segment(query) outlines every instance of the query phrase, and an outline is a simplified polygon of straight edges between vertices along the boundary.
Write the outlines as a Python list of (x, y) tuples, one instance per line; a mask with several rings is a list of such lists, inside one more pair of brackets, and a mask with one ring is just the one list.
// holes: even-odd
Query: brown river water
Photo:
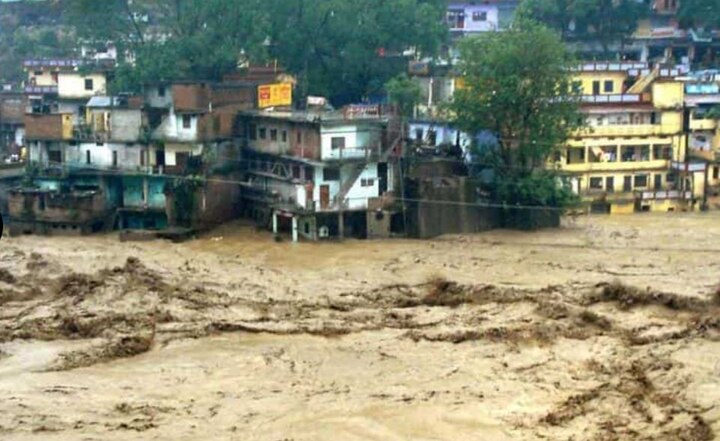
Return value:
[(720, 440), (720, 213), (567, 218), (562, 229), (531, 233), (498, 231), (469, 236), (448, 236), (429, 241), (398, 240), (333, 243), (275, 243), (270, 235), (239, 223), (229, 224), (183, 245), (164, 242), (119, 243), (117, 234), (84, 238), (5, 237), (0, 243), (0, 439), (5, 440), (594, 440)]

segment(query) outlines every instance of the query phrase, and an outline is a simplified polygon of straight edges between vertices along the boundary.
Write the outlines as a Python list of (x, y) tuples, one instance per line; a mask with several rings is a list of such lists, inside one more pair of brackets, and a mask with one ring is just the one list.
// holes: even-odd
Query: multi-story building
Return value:
[(382, 212), (395, 188), (396, 171), (394, 158), (400, 153), (403, 136), (402, 126), (397, 118), (383, 114), (379, 106), (350, 106), (341, 111), (298, 111), (266, 110), (241, 113), (242, 137), (246, 152), (244, 156), (248, 178), (244, 196), (246, 209), (257, 218), (271, 220), (275, 232), (284, 228), (291, 231), (294, 241), (301, 236), (311, 240), (327, 237), (348, 236), (365, 237), (376, 222), (381, 221), (389, 229), (390, 213), (377, 215), (376, 211)]
[(624, 50), (634, 50), (638, 55), (639, 60), (653, 62), (671, 62), (679, 64), (690, 65), (717, 63), (720, 52), (720, 41), (718, 31), (710, 28), (700, 29), (689, 29), (682, 27), (677, 15), (681, 0), (654, 0), (652, 4), (651, 13), (640, 19), (636, 30), (624, 46)]
[[(706, 169), (694, 174), (694, 186), (700, 189), (702, 194), (704, 206), (716, 208), (720, 207), (720, 135), (720, 83), (701, 78), (696, 78), (685, 83), (685, 105), (690, 111), (690, 120), (687, 128), (689, 143), (688, 148), (689, 162), (701, 162), (706, 165)], [(696, 164), (693, 168), (699, 168)]]
[(446, 18), (446, 22), (454, 36), (462, 36), (485, 32), (500, 30), (510, 24), (512, 20), (514, 12), (520, 1), (510, 0), (494, 0), (476, 1), (468, 0), (466, 1), (453, 1), (449, 2)]
[(581, 88), (582, 110), (587, 128), (577, 132), (569, 139), (567, 147), (557, 159), (559, 168), (567, 174), (574, 190), (596, 210), (614, 213), (640, 211), (671, 211), (693, 207), (692, 187), (685, 162), (686, 156), (684, 129), (684, 84), (673, 79), (678, 74), (677, 70), (657, 67), (651, 70), (645, 63), (585, 63), (577, 71), (577, 87)]
[(11, 159), (20, 159), (21, 154), (25, 144), (24, 122), (23, 118), (26, 106), (24, 94), (13, 89), (0, 91), (0, 157), (7, 157)]
[[(220, 222), (237, 212), (234, 205), (239, 204), (239, 184), (217, 185), (200, 180), (200, 185), (190, 185), (183, 197), (197, 202), (185, 200), (182, 211), (173, 206), (180, 198), (173, 189), (180, 183), (189, 182), (188, 176), (210, 177), (219, 169), (240, 168), (240, 152), (235, 141), (235, 117), (238, 111), (255, 108), (258, 83), (237, 81), (219, 83), (185, 82), (147, 86), (144, 96), (107, 96), (105, 76), (98, 72), (79, 71), (75, 63), (52, 62), (53, 65), (71, 66), (48, 77), (34, 65), (29, 73), (30, 81), (36, 84), (29, 89), (29, 102), (25, 119), (29, 149), (28, 159), (32, 165), (34, 186), (16, 190), (11, 196), (11, 222), (24, 231), (82, 233), (115, 227), (122, 229), (161, 229), (176, 222), (175, 216), (182, 216), (190, 222)], [(54, 203), (52, 212), (44, 212), (50, 199), (63, 202), (68, 209)], [(78, 217), (78, 210), (83, 210), (85, 215)]]

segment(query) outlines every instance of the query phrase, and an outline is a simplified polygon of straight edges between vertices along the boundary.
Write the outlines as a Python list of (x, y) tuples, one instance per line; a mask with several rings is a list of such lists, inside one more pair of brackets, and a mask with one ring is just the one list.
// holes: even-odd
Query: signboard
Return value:
[(292, 105), (292, 84), (288, 83), (279, 83), (275, 84), (262, 85), (258, 87), (258, 108), (265, 108), (279, 106), (288, 106)]
[(352, 104), (345, 107), (344, 112), (345, 119), (366, 118), (376, 118), (381, 116), (381, 110), (379, 105), (361, 104)]

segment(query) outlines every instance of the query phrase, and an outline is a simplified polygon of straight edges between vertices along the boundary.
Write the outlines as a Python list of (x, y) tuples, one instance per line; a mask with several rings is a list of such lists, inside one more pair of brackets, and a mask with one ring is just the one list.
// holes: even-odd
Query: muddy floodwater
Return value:
[(470, 236), (449, 236), (430, 241), (353, 241), (325, 244), (276, 242), (267, 234), (241, 224), (227, 225), (184, 245), (165, 242), (120, 243), (116, 235), (81, 238), (5, 237), (0, 243), (0, 440), (486, 440), (720, 440), (720, 213), (678, 214), (567, 218), (562, 229), (532, 233), (497, 231)]

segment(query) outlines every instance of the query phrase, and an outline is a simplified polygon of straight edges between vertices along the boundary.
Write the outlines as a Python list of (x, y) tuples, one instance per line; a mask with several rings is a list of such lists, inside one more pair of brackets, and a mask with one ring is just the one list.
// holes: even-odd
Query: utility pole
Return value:
[[(339, 208), (338, 221), (338, 232), (340, 240), (344, 240), (344, 197), (338, 199)], [(339, 166), (338, 170), (339, 186), (339, 192), (338, 196), (342, 196), (343, 182), (342, 178), (343, 162), (343, 154), (344, 146), (341, 146), (339, 150)]]

